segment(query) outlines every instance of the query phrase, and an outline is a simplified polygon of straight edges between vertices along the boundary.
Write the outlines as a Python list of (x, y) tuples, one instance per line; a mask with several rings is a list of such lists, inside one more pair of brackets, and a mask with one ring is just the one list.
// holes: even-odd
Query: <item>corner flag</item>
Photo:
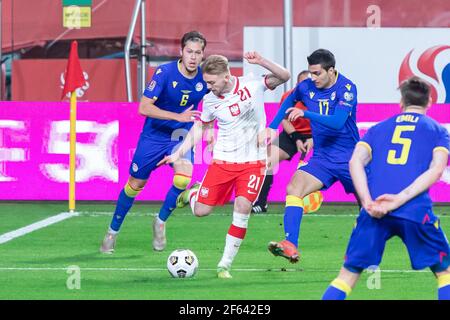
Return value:
[(63, 99), (66, 94), (70, 92), (71, 93), (70, 100), (70, 153), (69, 196), (69, 212), (75, 212), (75, 184), (76, 154), (76, 89), (82, 87), (85, 83), (84, 76), (81, 67), (78, 55), (78, 50), (77, 41), (72, 41), (69, 58), (65, 74), (65, 81), (61, 99)]
[(72, 41), (68, 62), (65, 74), (65, 82), (61, 98), (62, 100), (68, 92), (74, 92), (78, 88), (82, 87), (85, 83), (85, 81), (79, 60), (78, 53), (78, 45), (76, 41)]

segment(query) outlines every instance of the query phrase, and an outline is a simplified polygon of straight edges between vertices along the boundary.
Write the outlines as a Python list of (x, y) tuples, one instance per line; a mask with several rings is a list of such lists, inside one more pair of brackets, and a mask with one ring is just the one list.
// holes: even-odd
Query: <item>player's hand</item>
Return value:
[(244, 59), (246, 59), (248, 63), (260, 65), (262, 62), (264, 58), (257, 52), (255, 51), (249, 51), (244, 54)]
[(306, 145), (305, 147), (306, 141), (305, 143), (301, 140), (296, 140), (296, 145), (298, 152), (303, 153), (307, 153), (307, 152)]
[(299, 118), (304, 116), (304, 110), (298, 108), (292, 107), (287, 109), (286, 114), (288, 114), (287, 119), (292, 122), (293, 121), (297, 120)]
[(364, 206), (364, 208), (371, 217), (379, 219), (383, 217), (387, 214), (387, 211), (381, 206), (375, 202), (374, 203), (373, 201), (368, 204)]
[(179, 152), (176, 152), (168, 156), (165, 156), (157, 165), (158, 167), (162, 165), (168, 164), (172, 164), (177, 161), (180, 157), (181, 156), (177, 153)]
[(405, 202), (401, 195), (402, 194), (383, 194), (378, 197), (375, 201), (376, 204), (382, 208), (387, 212), (393, 211), (394, 210), (400, 207)]
[(212, 152), (214, 148), (215, 142), (216, 144), (216, 139), (215, 139), (213, 130), (212, 129), (210, 133), (209, 130), (206, 137), (207, 146), (207, 150), (208, 152)]
[(175, 119), (179, 122), (192, 122), (200, 119), (201, 112), (197, 110), (192, 110), (194, 107), (194, 105), (192, 105), (182, 113), (178, 114), (177, 119)]
[(312, 138), (308, 138), (304, 143), (305, 148), (306, 150), (306, 154), (308, 154), (312, 149), (314, 145), (313, 140)]
[(266, 146), (271, 144), (274, 139), (275, 139), (277, 135), (277, 131), (271, 128), (265, 128), (264, 130), (258, 133), (258, 139), (257, 143), (258, 147)]

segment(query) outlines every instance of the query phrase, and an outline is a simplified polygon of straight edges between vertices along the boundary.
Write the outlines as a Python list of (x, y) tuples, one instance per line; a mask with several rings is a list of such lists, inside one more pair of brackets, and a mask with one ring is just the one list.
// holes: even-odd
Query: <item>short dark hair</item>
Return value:
[(430, 85), (424, 80), (416, 76), (414, 76), (402, 82), (399, 88), (400, 90), (403, 103), (404, 107), (407, 107), (412, 105), (424, 107), (424, 108), (428, 106), (430, 94)]
[(309, 72), (308, 70), (305, 70), (301, 71), (299, 74), (298, 72), (297, 78), (297, 82), (299, 82), (300, 77), (304, 76), (305, 75), (309, 76)]
[(183, 50), (186, 45), (187, 42), (190, 41), (197, 42), (201, 42), (203, 45), (202, 50), (204, 50), (206, 46), (207, 42), (206, 39), (203, 34), (197, 31), (191, 31), (184, 34), (181, 40), (181, 49)]
[(334, 68), (335, 66), (335, 58), (333, 54), (329, 50), (323, 49), (319, 49), (314, 51), (311, 55), (307, 57), (308, 64), (310, 65), (314, 65), (319, 64), (326, 70), (327, 70), (332, 67)]

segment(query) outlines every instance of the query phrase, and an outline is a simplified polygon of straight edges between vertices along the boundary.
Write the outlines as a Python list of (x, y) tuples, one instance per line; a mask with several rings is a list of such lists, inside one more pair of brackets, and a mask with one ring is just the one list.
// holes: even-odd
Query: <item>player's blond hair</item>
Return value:
[(219, 55), (210, 55), (210, 56), (206, 58), (204, 62), (201, 65), (202, 73), (207, 74), (216, 75), (220, 75), (225, 73), (229, 73), (229, 65), (228, 60), (225, 56)]

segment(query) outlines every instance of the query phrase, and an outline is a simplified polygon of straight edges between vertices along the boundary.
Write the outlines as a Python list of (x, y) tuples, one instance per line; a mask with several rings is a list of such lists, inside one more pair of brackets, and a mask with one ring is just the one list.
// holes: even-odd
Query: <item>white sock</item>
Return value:
[(233, 212), (233, 219), (232, 224), (238, 227), (247, 229), (248, 225), (249, 217), (250, 219), (250, 214), (244, 214), (236, 212)]
[(119, 231), (114, 231), (116, 230), (111, 229), (111, 227), (108, 228), (108, 233), (115, 235), (119, 233)]
[(156, 224), (160, 225), (165, 224), (165, 221), (161, 220), (158, 215), (156, 218)]
[(194, 209), (196, 201), (197, 201), (198, 189), (194, 190), (190, 190), (188, 196), (189, 201), (192, 212), (193, 215), (194, 213)]
[(250, 215), (248, 214), (242, 214), (237, 212), (233, 212), (233, 221), (227, 234), (223, 256), (218, 265), (218, 267), (229, 269), (233, 261), (239, 250), (241, 244), (245, 236), (247, 228)]

